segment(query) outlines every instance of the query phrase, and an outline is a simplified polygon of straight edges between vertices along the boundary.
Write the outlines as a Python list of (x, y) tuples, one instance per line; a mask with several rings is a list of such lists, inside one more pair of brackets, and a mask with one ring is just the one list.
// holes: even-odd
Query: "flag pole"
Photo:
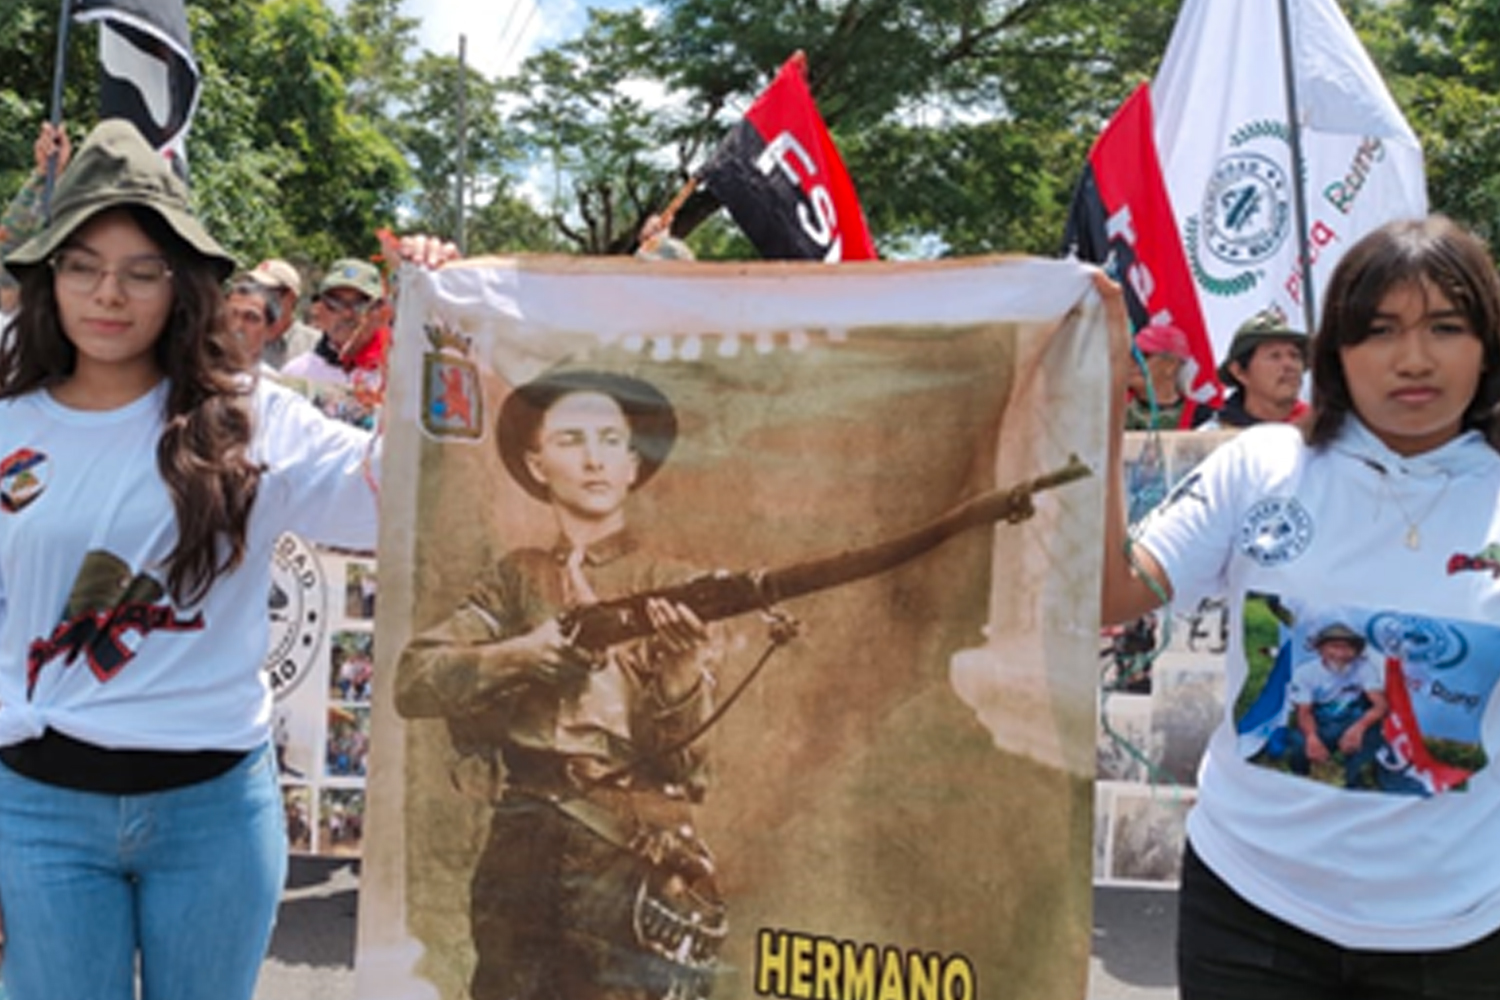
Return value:
[(692, 176), (683, 184), (665, 208), (658, 214), (665, 227), (668, 231), (677, 212), (691, 195), (695, 192), (699, 184), (699, 180), (696, 176)]
[(1310, 335), (1315, 332), (1316, 314), (1315, 290), (1313, 285), (1305, 185), (1305, 166), (1302, 153), (1301, 130), (1296, 88), (1293, 42), (1290, 14), (1290, 0), (1279, 0), (1283, 71), (1288, 123), (1288, 137), (1291, 157), (1294, 212), (1302, 293), (1301, 297), (1306, 333)]
[[(66, 55), (73, 0), (60, 0), (60, 15), (49, 120), (54, 130), (61, 124), (62, 110)], [(41, 206), (44, 225), (50, 223), (50, 200), (57, 173), (58, 150), (55, 143), (48, 157), (45, 169)]]

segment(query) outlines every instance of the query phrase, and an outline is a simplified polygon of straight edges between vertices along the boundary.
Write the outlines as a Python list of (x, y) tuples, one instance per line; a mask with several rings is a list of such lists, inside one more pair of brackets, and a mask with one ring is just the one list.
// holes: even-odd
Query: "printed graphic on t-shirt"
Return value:
[(47, 454), (27, 448), (20, 448), (0, 461), (0, 509), (8, 513), (15, 513), (21, 511), (39, 497), (46, 488), (49, 465)]
[(1426, 796), (1465, 788), (1468, 779), (1488, 764), (1480, 724), (1500, 676), (1500, 627), (1386, 610), (1285, 601), (1277, 595), (1249, 592), (1243, 610), (1243, 643), (1248, 676), (1233, 708), (1241, 756), (1259, 766), (1348, 789)]
[(134, 658), (139, 639), (154, 631), (198, 631), (205, 626), (202, 612), (183, 618), (166, 598), (162, 584), (144, 572), (133, 573), (129, 565), (117, 556), (104, 550), (92, 550), (86, 555), (73, 584), (62, 619), (49, 636), (34, 638), (28, 650), (27, 694), (30, 698), (44, 668), (60, 659), (62, 668), (73, 666), (81, 654), (100, 683), (110, 681)]
[(1449, 557), (1446, 569), (1449, 576), (1465, 573), (1487, 573), (1493, 578), (1500, 578), (1500, 543), (1490, 543), (1476, 553), (1470, 554), (1461, 552), (1455, 553)]

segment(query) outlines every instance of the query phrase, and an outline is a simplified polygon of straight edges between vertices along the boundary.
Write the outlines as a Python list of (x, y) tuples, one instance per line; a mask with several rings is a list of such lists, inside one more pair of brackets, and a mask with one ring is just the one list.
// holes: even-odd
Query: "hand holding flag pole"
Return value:
[[(63, 0), (60, 4), (60, 15), (49, 116), (49, 122), (54, 130), (61, 128), (63, 91), (67, 45), (72, 11), (73, 0)], [(41, 205), (43, 225), (50, 223), (50, 201), (58, 170), (58, 152), (56, 148), (48, 158), (44, 172), (44, 182)]]
[[(152, 146), (168, 154), (175, 169), (185, 177), (185, 138), (197, 104), (201, 81), (193, 52), (184, 0), (61, 0), (49, 121), (55, 130), (61, 126), (68, 37), (71, 21), (98, 21), (100, 37), (100, 117), (129, 119)], [(42, 205), (43, 220), (50, 220), (50, 199), (58, 167), (53, 157), (45, 172)]]

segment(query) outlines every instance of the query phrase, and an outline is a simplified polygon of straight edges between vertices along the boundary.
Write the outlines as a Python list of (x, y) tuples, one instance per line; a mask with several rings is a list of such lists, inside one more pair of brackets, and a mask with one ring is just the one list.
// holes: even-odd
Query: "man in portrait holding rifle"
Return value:
[(656, 388), (637, 378), (591, 370), (558, 370), (517, 388), (503, 402), (497, 424), (497, 444), (505, 467), (528, 494), (551, 506), (558, 530), (553, 547), (514, 549), (480, 577), (456, 612), (409, 642), (397, 667), (397, 710), (407, 718), (442, 717), (459, 751), (488, 753), (503, 766), (506, 782), (471, 882), (471, 928), (477, 959), (470, 990), (474, 999), (705, 997), (711, 988), (716, 951), (726, 929), (711, 856), (692, 825), (692, 808), (704, 793), (704, 751), (692, 739), (709, 716), (722, 642), (687, 605), (659, 597), (644, 602), (648, 633), (601, 650), (577, 645), (566, 615), (570, 610), (682, 582), (690, 573), (648, 553), (626, 523), (626, 498), (658, 472), (676, 440), (674, 407)]

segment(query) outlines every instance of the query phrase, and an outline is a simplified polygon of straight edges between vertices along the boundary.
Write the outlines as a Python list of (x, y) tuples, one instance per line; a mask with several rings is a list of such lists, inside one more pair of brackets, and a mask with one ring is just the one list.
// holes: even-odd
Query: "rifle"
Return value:
[(931, 522), (896, 538), (776, 569), (733, 572), (722, 570), (707, 572), (679, 584), (569, 609), (559, 619), (574, 646), (594, 653), (653, 632), (645, 607), (649, 598), (660, 598), (685, 605), (705, 623), (760, 610), (769, 610), (782, 601), (884, 572), (932, 549), (945, 540), (972, 527), (999, 521), (1015, 525), (1034, 516), (1033, 495), (1089, 475), (1091, 470), (1074, 455), (1064, 467), (1008, 489), (988, 491), (960, 505)]

